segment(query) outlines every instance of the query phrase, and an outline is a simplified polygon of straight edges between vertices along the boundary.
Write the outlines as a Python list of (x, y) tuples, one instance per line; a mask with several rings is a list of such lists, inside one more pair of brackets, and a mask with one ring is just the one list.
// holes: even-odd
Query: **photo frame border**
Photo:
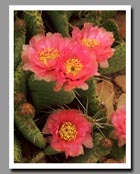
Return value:
[[(12, 169), (131, 169), (131, 127), (132, 129), (131, 120), (131, 6), (129, 5), (9, 5), (9, 168)], [(46, 10), (44, 11), (50, 10), (55, 11), (55, 10), (59, 11), (64, 10), (71, 10), (75, 11), (80, 10), (93, 10), (91, 11), (98, 10), (111, 10), (126, 11), (126, 59), (126, 113), (127, 117), (126, 122), (126, 163), (14, 163), (14, 108), (14, 55), (14, 11), (17, 10)]]

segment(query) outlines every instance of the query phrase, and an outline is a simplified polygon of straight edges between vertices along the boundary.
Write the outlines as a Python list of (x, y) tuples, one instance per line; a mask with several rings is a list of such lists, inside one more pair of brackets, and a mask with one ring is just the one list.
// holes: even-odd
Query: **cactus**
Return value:
[(69, 36), (69, 31), (68, 18), (70, 17), (69, 15), (71, 14), (68, 14), (68, 16), (66, 11), (47, 11), (46, 13), (48, 17), (48, 20), (50, 20), (50, 24), (51, 22), (53, 29), (54, 27), (56, 32), (60, 32), (63, 36)]
[(106, 21), (108, 19), (115, 17), (115, 16), (117, 12), (118, 11), (111, 10), (113, 11), (109, 10), (111, 11), (100, 11), (100, 16), (102, 17), (102, 21)]
[(25, 24), (24, 20), (17, 18), (16, 19), (14, 26), (14, 71), (15, 71), (18, 65), (21, 61), (21, 57), (22, 47), (25, 42), (25, 35), (26, 31)]
[(36, 154), (35, 155), (29, 162), (32, 163), (38, 163), (45, 157), (45, 153), (42, 151), (41, 151)]
[(17, 68), (14, 74), (14, 92), (22, 92), (26, 97), (26, 78), (25, 73), (22, 67), (22, 63), (20, 63)]
[(36, 146), (41, 148), (45, 147), (46, 143), (40, 131), (36, 125), (33, 119), (35, 112), (34, 108), (29, 104), (25, 104), (24, 102), (26, 101), (26, 81), (25, 74), (22, 68), (22, 64), (20, 64), (17, 69), (15, 73), (15, 77), (14, 81), (15, 87), (14, 85), (15, 96), (15, 100), (14, 98), (15, 104), (15, 111), (14, 120), (17, 127), (22, 134), (22, 135)]
[(78, 89), (76, 90), (79, 95), (79, 100), (82, 101), (82, 102), (86, 109), (86, 105), (88, 104), (88, 115), (93, 116), (100, 110), (100, 111), (99, 115), (102, 116), (100, 115), (104, 116), (105, 112), (105, 111), (102, 107), (101, 103), (101, 99), (96, 95), (96, 84), (95, 79), (93, 76), (91, 79), (87, 81), (89, 87), (88, 90), (82, 91), (84, 90)]
[(21, 162), (22, 160), (22, 151), (20, 143), (16, 136), (14, 134), (14, 162)]
[(37, 34), (42, 33), (44, 34), (45, 33), (45, 29), (43, 24), (42, 15), (41, 17), (42, 12), (40, 11), (24, 11), (23, 13), (23, 17), (26, 23), (27, 33), (27, 40), (31, 38), (32, 37)]
[(18, 129), (26, 139), (35, 145), (36, 147), (43, 148), (46, 146), (46, 142), (42, 134), (38, 128), (37, 127), (34, 121), (31, 117), (30, 114), (25, 116), (24, 113), (22, 116), (21, 112), (19, 112), (17, 111), (19, 110), (15, 111), (15, 113), (14, 117), (15, 123)]
[(94, 147), (91, 149), (85, 149), (85, 151), (84, 155), (80, 155), (79, 157), (71, 158), (71, 159), (67, 161), (73, 163), (97, 163), (100, 159), (102, 156), (106, 156), (106, 155), (110, 154), (110, 153), (112, 149), (112, 145), (113, 145), (110, 139), (106, 138), (104, 138), (101, 134), (97, 133), (94, 133), (93, 136)]
[(101, 16), (98, 11), (93, 11), (87, 14), (90, 14), (86, 17), (84, 22), (90, 22), (94, 24), (95, 25), (101, 26), (100, 25), (102, 21), (102, 20)]
[(54, 85), (54, 82), (46, 82), (42, 80), (43, 81), (34, 80), (34, 79), (33, 75), (31, 75), (28, 81), (29, 91), (30, 96), (35, 107), (37, 111), (39, 111), (44, 110), (50, 107), (54, 107), (59, 105), (68, 104), (72, 102), (75, 96), (74, 91), (66, 92), (62, 89), (61, 91), (57, 92), (56, 93), (53, 89)]
[(109, 58), (109, 68), (105, 69), (101, 69), (98, 71), (102, 74), (100, 75), (105, 75), (114, 73), (119, 72), (123, 70), (125, 70), (126, 64), (126, 45), (123, 43), (114, 48), (116, 49), (114, 55), (110, 60)]

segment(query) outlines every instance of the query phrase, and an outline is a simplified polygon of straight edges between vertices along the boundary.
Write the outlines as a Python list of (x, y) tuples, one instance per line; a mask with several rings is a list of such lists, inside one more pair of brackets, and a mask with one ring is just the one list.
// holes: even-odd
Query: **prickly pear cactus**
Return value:
[(17, 18), (16, 18), (14, 26), (14, 34), (15, 32), (14, 37), (14, 69), (15, 71), (18, 65), (21, 61), (21, 55), (23, 44), (25, 44), (25, 34), (26, 32), (25, 21), (21, 19)]
[[(108, 158), (119, 162), (125, 157), (125, 145), (119, 148), (118, 141), (120, 140), (114, 140), (111, 134), (115, 129), (112, 124), (111, 119), (111, 115), (108, 115), (101, 99), (97, 94), (98, 83), (103, 80), (108, 81), (114, 85), (113, 89), (117, 89), (112, 104), (113, 110), (114, 112), (119, 99), (115, 98), (118, 94), (122, 94), (114, 84), (114, 77), (123, 72), (125, 73), (126, 63), (126, 48), (125, 39), (121, 37), (119, 27), (116, 22), (116, 15), (120, 12), (116, 11), (58, 11), (31, 11), (15, 11), (14, 16), (15, 21), (14, 28), (14, 121), (15, 125), (14, 140), (14, 162), (19, 163), (24, 163), (25, 161), (29, 163), (100, 163), (108, 161)], [(88, 89), (86, 90), (76, 88), (68, 92), (64, 89), (68, 82), (75, 81), (68, 77), (64, 79), (64, 85), (60, 91), (56, 92), (54, 89), (56, 82), (47, 82), (43, 80), (34, 80), (34, 74), (30, 71), (24, 71), (22, 59), (21, 57), (23, 44), (28, 45), (32, 37), (43, 32), (44, 35), (49, 32), (54, 33), (61, 33), (64, 38), (71, 39), (71, 33), (74, 25), (82, 29), (83, 25), (88, 22), (91, 23), (98, 28), (102, 27), (113, 33), (115, 40), (114, 44), (111, 46), (115, 51), (114, 55), (108, 60), (109, 64), (108, 68), (98, 68), (99, 76), (93, 76), (84, 82), (88, 84)], [(68, 156), (67, 152), (70, 147), (66, 148), (67, 146), (66, 142), (71, 143), (77, 143), (77, 136), (86, 134), (85, 132), (86, 124), (78, 130), (76, 126), (81, 123), (80, 121), (75, 124), (61, 119), (63, 118), (72, 117), (74, 123), (77, 119), (71, 114), (70, 116), (66, 114), (62, 118), (58, 119), (55, 114), (60, 110), (65, 112), (65, 110), (76, 111), (87, 121), (91, 131), (90, 130), (85, 138), (92, 136), (86, 141), (82, 136), (83, 143), (80, 144), (80, 152), (83, 147), (83, 154), (76, 155), (74, 144), (72, 144), (72, 153)], [(67, 72), (72, 71), (78, 72), (81, 67), (76, 60), (76, 69), (73, 65), (73, 61), (68, 64)], [(26, 155), (29, 157), (25, 158), (26, 151), (22, 145), (25, 143), (29, 144), (29, 150), (34, 153)], [(43, 43), (38, 49), (44, 49), (44, 51), (41, 58), (44, 60), (51, 52), (45, 52)], [(57, 138), (57, 143), (53, 147), (51, 143), (53, 138)], [(36, 61), (34, 66), (39, 71), (40, 62)], [(54, 54), (52, 53), (49, 59), (54, 60)], [(34, 60), (34, 56), (38, 56), (40, 50), (32, 57)], [(96, 46), (96, 39), (91, 43)], [(100, 92), (104, 94), (103, 86)], [(51, 128), (55, 132), (54, 134), (50, 132)], [(50, 72), (56, 68), (49, 68)], [(31, 48), (27, 54), (30, 56)], [(63, 143), (59, 145), (59, 141), (63, 141)], [(80, 80), (78, 76), (76, 82)], [(58, 128), (58, 123), (62, 121), (59, 126)], [(54, 50), (49, 48), (52, 52)], [(52, 121), (50, 119), (52, 115)], [(52, 127), (51, 124), (55, 124)], [(53, 45), (50, 44), (49, 47)], [(60, 145), (62, 149), (60, 150)]]
[(44, 148), (46, 146), (46, 142), (42, 134), (38, 128), (37, 127), (34, 121), (31, 117), (30, 109), (28, 115), (27, 113), (27, 108), (25, 111), (26, 113), (17, 110), (15, 113), (14, 117), (15, 119), (15, 123), (18, 129), (26, 139), (32, 143), (36, 146), (40, 148)]
[(44, 35), (45, 31), (42, 18), (42, 12), (40, 11), (24, 11), (23, 13), (23, 17), (26, 23), (27, 32), (27, 36), (28, 38), (26, 39), (29, 39), (33, 36), (37, 34), (43, 33)]
[(16, 136), (14, 134), (14, 162), (21, 162), (22, 160), (22, 151), (20, 143)]
[(54, 107), (57, 106), (71, 103), (75, 97), (74, 91), (66, 92), (62, 89), (61, 91), (57, 92), (56, 92), (53, 90), (55, 82), (50, 82), (48, 83), (42, 80), (43, 81), (40, 81), (34, 80), (34, 76), (33, 75), (29, 77), (28, 83), (30, 96), (37, 111), (45, 110), (46, 109), (50, 107)]
[(29, 162), (32, 163), (40, 163), (41, 160), (45, 157), (45, 153), (42, 151), (41, 151), (36, 154), (34, 156)]
[(23, 66), (22, 63), (20, 63), (17, 68), (14, 74), (14, 92), (23, 92), (25, 96), (26, 94), (26, 87), (27, 89), (26, 82), (26, 76), (24, 71), (22, 67)]
[(49, 23), (52, 23), (53, 28), (55, 28), (56, 32), (58, 32), (62, 33), (63, 36), (68, 36), (69, 34), (69, 30), (68, 19), (70, 16), (70, 12), (68, 15), (66, 11), (49, 11), (47, 12), (48, 18), (51, 22)]
[(100, 73), (103, 75), (105, 75), (119, 72), (125, 70), (126, 62), (126, 47), (125, 43), (123, 43), (115, 47), (115, 53), (113, 57), (109, 60), (109, 68), (105, 69), (100, 69)]

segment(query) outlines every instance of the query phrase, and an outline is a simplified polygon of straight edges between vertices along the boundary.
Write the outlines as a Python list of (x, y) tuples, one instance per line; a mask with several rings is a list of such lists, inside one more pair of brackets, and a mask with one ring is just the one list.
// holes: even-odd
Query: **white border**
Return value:
[[(129, 5), (80, 5), (76, 6), (72, 5), (61, 5), (57, 6), (51, 5), (10, 5), (9, 8), (9, 62), (9, 168), (12, 169), (131, 169), (131, 6)], [(127, 138), (126, 147), (126, 163), (72, 163), (39, 163), (14, 163), (14, 129), (14, 91), (14, 39), (14, 10), (58, 10), (111, 10), (122, 10), (126, 11), (126, 65), (126, 113), (127, 117), (126, 122), (126, 140)]]

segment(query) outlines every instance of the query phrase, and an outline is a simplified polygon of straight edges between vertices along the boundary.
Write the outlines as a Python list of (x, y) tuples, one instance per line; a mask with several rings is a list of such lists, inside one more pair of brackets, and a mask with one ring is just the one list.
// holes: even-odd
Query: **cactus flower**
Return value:
[(52, 135), (50, 139), (50, 145), (54, 150), (59, 151), (65, 152), (66, 158), (69, 156), (73, 157), (78, 156), (81, 154), (84, 154), (83, 145), (88, 148), (92, 148), (93, 147), (93, 143), (91, 134), (92, 130), (92, 123), (88, 122), (81, 111), (73, 109), (69, 109), (67, 110), (58, 110), (52, 113), (49, 117), (42, 131), (43, 131), (44, 134), (50, 134)]
[(48, 35), (39, 34), (31, 38), (30, 42), (29, 40), (29, 45), (23, 45), (22, 59), (24, 66), (23, 64), (23, 69), (25, 70), (29, 70), (33, 72), (34, 72), (35, 76), (36, 79), (40, 80), (42, 79), (46, 81), (55, 81), (56, 79), (56, 74), (55, 70), (58, 63), (59, 58), (64, 47), (67, 43), (66, 39), (65, 39), (58, 33), (53, 34), (49, 33), (46, 34)]
[(72, 33), (72, 38), (82, 44), (80, 45), (86, 46), (92, 53), (93, 51), (96, 56), (97, 61), (100, 65), (100, 67), (105, 68), (106, 68), (109, 66), (108, 61), (108, 59), (112, 57), (114, 53), (114, 49), (111, 48), (112, 45), (114, 41), (113, 34), (112, 32), (107, 32), (104, 28), (100, 28), (96, 26), (92, 26), (94, 25), (91, 23), (85, 23), (83, 28), (81, 31), (78, 27), (74, 27)]
[(94, 75), (97, 75), (98, 73), (98, 64), (94, 55), (94, 57), (90, 55), (89, 51), (85, 48), (81, 47), (77, 42), (72, 42), (74, 41), (70, 42), (69, 43), (68, 47), (64, 49), (63, 54), (57, 67), (58, 68), (57, 73), (57, 79), (55, 89), (57, 91), (59, 91), (63, 86), (65, 91), (69, 91), (74, 89), (75, 88), (80, 88), (84, 90), (87, 90), (88, 88), (86, 81), (87, 80)]
[(126, 142), (126, 111), (125, 107), (121, 107), (123, 108), (120, 108), (112, 114), (111, 121), (114, 127), (114, 130), (110, 133), (110, 137), (114, 139), (117, 139), (118, 141), (118, 146), (123, 146)]

